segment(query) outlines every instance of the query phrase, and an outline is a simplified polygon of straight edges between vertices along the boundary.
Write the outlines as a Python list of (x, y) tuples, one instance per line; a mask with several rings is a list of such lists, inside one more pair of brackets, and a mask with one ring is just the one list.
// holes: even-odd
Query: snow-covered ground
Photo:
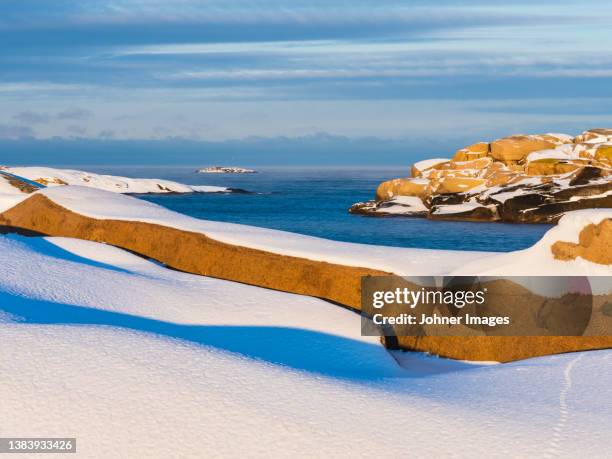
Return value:
[(0, 236), (0, 394), (2, 417), (0, 436), (77, 436), (78, 457), (368, 457), (394, 454), (399, 456), (540, 457), (608, 457), (612, 424), (612, 350), (551, 356), (503, 365), (471, 365), (419, 355), (387, 352), (374, 338), (360, 336), (360, 316), (319, 300), (171, 271), (113, 247), (72, 239)]
[(78, 185), (118, 193), (130, 193), (134, 194), (157, 193), (227, 192), (231, 191), (224, 187), (210, 186), (199, 186), (187, 185), (171, 181), (159, 179), (130, 178), (124, 177), (98, 174), (76, 170), (41, 167), (6, 167), (0, 169), (13, 174), (48, 186), (71, 185)]
[(0, 174), (0, 212), (1, 212), (15, 206), (29, 196), (27, 193), (22, 192), (9, 183), (7, 177)]

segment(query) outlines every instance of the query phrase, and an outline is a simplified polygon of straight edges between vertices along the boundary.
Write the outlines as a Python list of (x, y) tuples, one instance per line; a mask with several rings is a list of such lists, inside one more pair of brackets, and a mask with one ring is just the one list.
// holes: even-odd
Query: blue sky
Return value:
[(335, 136), (414, 140), (416, 144), (478, 140), (519, 132), (558, 131), (575, 132), (591, 127), (612, 127), (612, 4), (607, 1), (525, 1), (503, 2), (478, 1), (310, 0), (78, 0), (0, 0), (0, 139), (135, 139), (158, 140), (174, 138), (217, 142), (248, 137), (306, 137), (319, 133)]

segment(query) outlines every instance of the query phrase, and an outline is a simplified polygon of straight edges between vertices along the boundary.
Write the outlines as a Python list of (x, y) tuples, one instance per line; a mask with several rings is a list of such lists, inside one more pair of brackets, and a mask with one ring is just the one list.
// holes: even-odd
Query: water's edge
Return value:
[(502, 252), (521, 249), (534, 245), (548, 229), (550, 225), (523, 225), (496, 223), (451, 222), (409, 218), (385, 218), (377, 219), (348, 214), (348, 209), (354, 202), (371, 199), (378, 183), (403, 174), (399, 168), (260, 168), (258, 174), (197, 174), (194, 167), (93, 166), (86, 169), (93, 172), (132, 177), (162, 178), (192, 185), (211, 185), (245, 189), (255, 194), (235, 194), (141, 195), (140, 198), (166, 207), (172, 210), (198, 218), (244, 224), (276, 229), (343, 241), (392, 246), (443, 249), (497, 251)]

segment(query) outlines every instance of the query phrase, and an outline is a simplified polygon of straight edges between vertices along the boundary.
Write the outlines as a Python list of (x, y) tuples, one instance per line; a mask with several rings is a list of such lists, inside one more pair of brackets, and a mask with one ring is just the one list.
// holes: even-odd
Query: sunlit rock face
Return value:
[[(411, 167), (411, 177), (399, 178), (380, 183), (373, 201), (353, 205), (349, 212), (367, 215), (392, 215), (425, 216), (432, 219), (534, 223), (554, 223), (568, 211), (590, 208), (612, 208), (612, 129), (591, 129), (574, 137), (566, 134), (546, 134), (514, 135), (489, 142), (479, 142), (457, 150), (451, 159), (435, 159), (420, 161)], [(423, 206), (412, 200), (408, 206), (396, 197), (419, 198)]]
[(495, 159), (510, 164), (516, 161), (522, 161), (531, 152), (549, 149), (555, 147), (554, 143), (548, 140), (544, 140), (541, 136), (513, 136), (497, 140), (491, 143), (491, 156)]
[(597, 224), (590, 224), (581, 230), (578, 243), (559, 241), (555, 242), (551, 247), (552, 253), (556, 259), (567, 261), (574, 260), (579, 257), (595, 263), (606, 265), (612, 265), (612, 252), (609, 247), (612, 247), (612, 219), (606, 219)]

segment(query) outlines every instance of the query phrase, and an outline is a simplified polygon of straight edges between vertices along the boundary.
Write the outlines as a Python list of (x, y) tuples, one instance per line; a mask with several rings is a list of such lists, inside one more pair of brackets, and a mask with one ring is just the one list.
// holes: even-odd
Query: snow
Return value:
[(489, 195), (491, 199), (501, 203), (503, 203), (507, 200), (520, 196), (534, 193), (533, 189), (525, 188), (519, 188), (512, 191), (504, 192), (498, 192), (490, 193)]
[(569, 143), (573, 142), (574, 136), (562, 133), (549, 133), (545, 134), (547, 135), (558, 138), (558, 139)]
[[(594, 276), (612, 276), (612, 266), (604, 266), (579, 258), (572, 261), (562, 261), (554, 259), (550, 247), (557, 241), (576, 242), (581, 229), (590, 223), (612, 217), (612, 209), (598, 209), (570, 212), (534, 246), (528, 249), (502, 254), (498, 253), (402, 248), (340, 242), (292, 233), (228, 223), (200, 220), (170, 211), (160, 206), (128, 196), (82, 187), (65, 186), (48, 188), (37, 192), (46, 196), (60, 205), (80, 214), (99, 219), (117, 219), (154, 223), (189, 231), (199, 232), (219, 241), (291, 256), (351, 266), (367, 267), (406, 276), (476, 275), (483, 276), (589, 276), (597, 293), (608, 293), (610, 285), (600, 285)], [(397, 205), (384, 210), (399, 213), (412, 212), (422, 204), (416, 197), (397, 197)], [(470, 210), (478, 203), (470, 202), (462, 206), (443, 206), (435, 212)], [(18, 201), (31, 196), (25, 194), (9, 195), (9, 200), (3, 200), (0, 187), (0, 211), (3, 203), (6, 211), (16, 196)], [(524, 284), (533, 291), (532, 286)]]
[(530, 153), (525, 160), (528, 162), (532, 162), (540, 160), (552, 159), (557, 160), (566, 160), (577, 159), (578, 155), (574, 154), (573, 151), (569, 151), (566, 149), (560, 148), (555, 149), (542, 150)]
[(423, 203), (419, 197), (411, 196), (397, 196), (387, 201), (385, 201), (384, 206), (381, 206), (376, 209), (376, 213), (393, 214), (410, 214), (414, 213), (427, 212), (428, 208)]
[[(204, 234), (217, 241), (285, 255), (351, 266), (367, 267), (406, 276), (431, 276), (463, 273), (467, 275), (488, 275), (490, 270), (502, 275), (574, 275), (581, 276), (612, 275), (612, 266), (599, 265), (582, 259), (569, 262), (554, 259), (550, 250), (552, 244), (567, 235), (560, 230), (567, 227), (568, 223), (564, 223), (550, 230), (538, 244), (526, 250), (500, 254), (485, 252), (401, 248), (341, 242), (281, 231), (236, 224), (196, 219), (132, 197), (83, 187), (64, 186), (43, 189), (38, 192), (60, 205), (75, 212), (92, 218), (147, 222)], [(594, 215), (603, 218), (612, 218), (612, 209), (594, 209), (593, 213), (578, 211), (566, 214), (579, 221), (568, 230), (575, 239), (581, 228), (588, 224)], [(563, 218), (562, 222), (575, 221)]]
[(432, 213), (436, 215), (454, 214), (466, 212), (471, 211), (477, 208), (482, 207), (486, 207), (481, 204), (472, 199), (472, 200), (460, 204), (448, 205), (438, 205)]
[(26, 193), (22, 192), (17, 188), (10, 184), (7, 179), (4, 175), (0, 174), (0, 213), (13, 207), (30, 196)]
[(47, 186), (72, 185), (85, 186), (117, 193), (166, 193), (170, 192), (179, 193), (204, 192), (227, 192), (228, 188), (213, 186), (193, 186), (160, 179), (142, 179), (98, 174), (75, 170), (40, 167), (11, 167), (4, 170), (33, 181), (43, 181)]
[(612, 190), (610, 190), (599, 194), (587, 196), (573, 196), (569, 198), (569, 201), (572, 202), (579, 201), (585, 199), (600, 199), (612, 195)]
[[(612, 266), (596, 264), (580, 258), (570, 261), (560, 261), (555, 259), (550, 249), (555, 242), (562, 241), (579, 243), (579, 235), (583, 228), (590, 224), (598, 224), (605, 219), (612, 219), (612, 209), (586, 209), (566, 213), (560, 220), (557, 225), (548, 231), (538, 243), (527, 249), (497, 255), (471, 262), (451, 272), (450, 275), (471, 275), (486, 276), (509, 275), (513, 273), (518, 276), (589, 276), (592, 283), (596, 281), (593, 276), (612, 276)], [(611, 287), (607, 277), (601, 286), (595, 286), (595, 292), (600, 292), (600, 289), (604, 289), (603, 293), (608, 293)]]
[(455, 205), (440, 205), (436, 207), (434, 212), (431, 213), (438, 215), (456, 214), (461, 213), (468, 212), (480, 207), (486, 207), (479, 203), (472, 201), (467, 202)]
[(292, 256), (353, 266), (363, 266), (400, 274), (416, 274), (431, 275), (444, 272), (450, 268), (459, 266), (467, 261), (490, 255), (486, 252), (450, 251), (423, 249), (411, 249), (339, 242), (299, 234), (243, 225), (197, 219), (171, 211), (160, 206), (128, 196), (83, 187), (66, 186), (49, 188), (36, 192), (45, 196), (60, 205), (82, 215), (100, 219), (115, 219), (153, 223), (188, 231), (199, 232), (221, 242)]
[(443, 163), (448, 162), (451, 160), (447, 158), (434, 158), (432, 159), (428, 159), (420, 161), (414, 164), (413, 167), (418, 170), (421, 171), (431, 168), (437, 165)]
[(583, 143), (590, 144), (603, 144), (610, 141), (611, 140), (610, 136), (598, 135), (598, 136), (592, 139), (584, 141)]
[[(180, 328), (167, 330), (152, 321), (162, 321), (182, 326), (197, 325), (205, 321), (207, 325), (285, 327), (302, 329), (342, 337), (351, 336), (361, 327), (358, 315), (318, 299), (263, 289), (216, 279), (176, 272), (112, 246), (68, 238), (27, 238), (11, 235), (0, 237), (0, 292), (21, 298), (29, 298), (41, 303), (36, 307), (52, 308), (56, 304), (93, 308), (108, 313), (97, 316), (93, 319), (113, 322), (120, 319), (116, 314), (125, 314), (145, 320), (139, 326), (170, 333), (179, 332)], [(48, 318), (43, 311), (27, 309), (34, 305), (12, 299), (17, 306), (12, 309), (0, 301), (5, 312), (19, 316), (29, 317), (46, 324)], [(378, 368), (392, 361), (382, 353), (381, 349), (374, 352), (371, 366)], [(81, 320), (74, 308), (61, 308), (56, 310), (72, 320)], [(376, 345), (376, 338), (358, 336), (357, 341)], [(339, 373), (356, 371), (340, 365), (333, 370)], [(323, 350), (313, 347), (311, 351), (315, 361)], [(362, 376), (369, 374), (366, 355)]]
[[(489, 197), (493, 200), (502, 203), (509, 199), (522, 195), (534, 193), (534, 190), (527, 187), (542, 185), (541, 177), (526, 177), (513, 183), (510, 187), (517, 188), (511, 191), (500, 191), (507, 187), (495, 186), (490, 188), (481, 194), (481, 198)], [(570, 179), (568, 177), (572, 174), (570, 173), (560, 176), (553, 181), (562, 188), (568, 188)]]
[(594, 351), (545, 357), (501, 365), (471, 365), (417, 354), (389, 353), (373, 338), (360, 336), (360, 316), (322, 301), (168, 270), (113, 247), (70, 239), (0, 236), (0, 367), (3, 373), (0, 394), (3, 411), (2, 436), (76, 436), (79, 457), (368, 457), (383, 455), (501, 457), (575, 456), (604, 457), (609, 454), (609, 433), (611, 426), (612, 350)]

